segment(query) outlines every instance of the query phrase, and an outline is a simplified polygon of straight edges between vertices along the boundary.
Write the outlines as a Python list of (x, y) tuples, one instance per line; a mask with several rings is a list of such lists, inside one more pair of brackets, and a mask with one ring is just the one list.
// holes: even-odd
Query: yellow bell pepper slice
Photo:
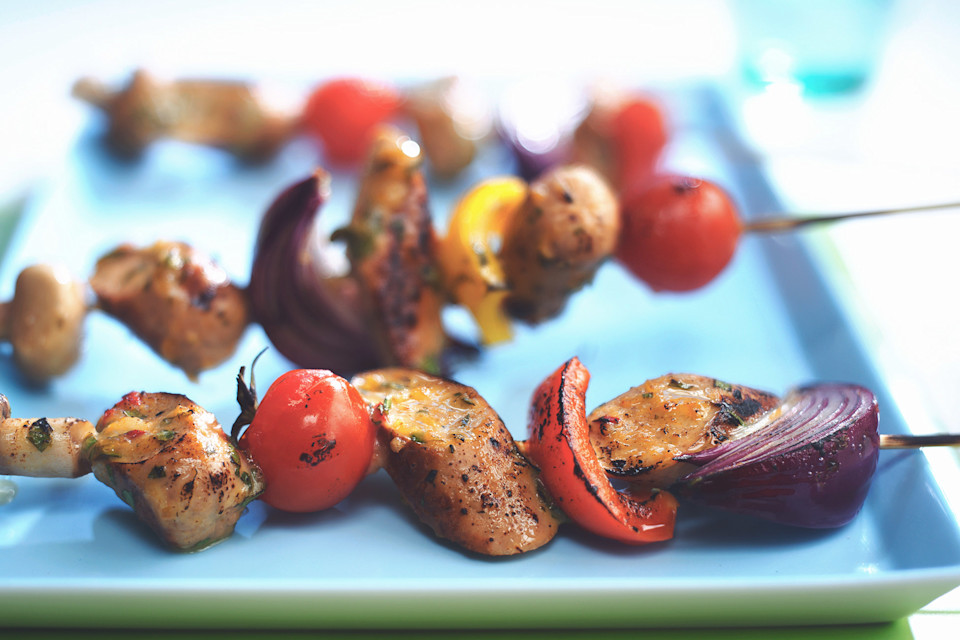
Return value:
[(517, 212), (527, 196), (527, 183), (517, 177), (497, 177), (480, 183), (463, 196), (455, 208), (449, 221), (447, 236), (440, 242), (439, 259), (445, 289), (453, 302), (468, 309), (479, 327), (482, 343), (489, 345), (509, 340), (513, 336), (510, 321), (502, 307), (507, 291), (503, 270), (494, 245), (501, 238), (509, 220)]

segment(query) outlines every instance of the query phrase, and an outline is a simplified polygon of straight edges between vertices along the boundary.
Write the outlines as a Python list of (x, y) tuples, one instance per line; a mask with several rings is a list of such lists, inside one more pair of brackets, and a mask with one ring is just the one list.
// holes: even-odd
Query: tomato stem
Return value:
[(241, 429), (252, 422), (258, 405), (258, 398), (255, 381), (255, 367), (257, 362), (268, 349), (264, 347), (253, 360), (250, 367), (250, 382), (249, 387), (245, 381), (246, 367), (241, 366), (237, 378), (237, 401), (240, 407), (240, 413), (232, 425), (230, 437), (236, 443), (239, 438)]
[(783, 232), (811, 225), (864, 217), (870, 217), (894, 214), (937, 210), (960, 207), (960, 202), (951, 202), (898, 208), (819, 215), (776, 216), (761, 218), (744, 223), (741, 230), (745, 233), (774, 233)]

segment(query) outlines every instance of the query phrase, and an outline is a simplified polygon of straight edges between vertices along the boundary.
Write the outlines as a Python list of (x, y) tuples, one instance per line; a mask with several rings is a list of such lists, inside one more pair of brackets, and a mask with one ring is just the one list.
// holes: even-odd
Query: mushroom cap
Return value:
[(13, 298), (7, 311), (7, 336), (13, 347), (13, 357), (22, 374), (31, 380), (40, 382), (64, 373), (72, 367), (79, 357), (83, 336), (83, 326), (88, 307), (85, 288), (62, 267), (41, 264), (27, 267), (18, 275)]

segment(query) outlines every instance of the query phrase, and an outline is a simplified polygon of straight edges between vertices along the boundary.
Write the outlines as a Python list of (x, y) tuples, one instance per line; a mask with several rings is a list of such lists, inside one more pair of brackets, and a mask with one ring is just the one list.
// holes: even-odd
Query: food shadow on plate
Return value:
[[(16, 397), (22, 393), (43, 394), (49, 392), (52, 380), (32, 380), (23, 375), (15, 361), (12, 345), (6, 343), (0, 343), (0, 380), (4, 380), (4, 386), (0, 390), (0, 394), (4, 395), (13, 403), (11, 396)], [(16, 415), (16, 406), (11, 407), (15, 417), (21, 417)]]
[[(361, 534), (370, 544), (379, 544), (370, 540), (382, 533), (386, 538), (378, 542), (385, 544), (403, 544), (403, 540), (416, 540), (428, 544), (437, 544), (455, 552), (478, 558), (484, 558), (463, 550), (456, 545), (437, 537), (429, 527), (421, 523), (384, 470), (380, 470), (364, 479), (348, 497), (333, 507), (319, 512), (305, 513), (284, 512), (259, 501), (254, 502), (237, 524), (236, 535), (247, 537), (282, 535), (325, 535), (350, 538)], [(389, 523), (390, 527), (383, 527), (384, 523)]]
[(745, 549), (787, 547), (817, 542), (843, 533), (844, 527), (828, 529), (807, 528), (784, 525), (753, 516), (726, 512), (681, 501), (679, 508), (675, 540), (686, 548), (695, 549)]
[(152, 552), (176, 555), (196, 551), (204, 554), (221, 546), (246, 545), (265, 535), (270, 531), (284, 535), (302, 533), (313, 534), (327, 530), (336, 531), (364, 518), (363, 509), (336, 507), (313, 513), (291, 513), (280, 511), (258, 500), (250, 505), (238, 521), (233, 534), (207, 547), (184, 552), (168, 546), (143, 520), (118, 500), (117, 505), (102, 510), (94, 522), (93, 540), (97, 546), (112, 548), (133, 545), (147, 545)]
[(593, 552), (625, 558), (635, 558), (663, 553), (678, 545), (692, 549), (754, 549), (760, 546), (773, 548), (801, 545), (829, 538), (843, 529), (806, 529), (782, 525), (749, 516), (733, 514), (681, 502), (676, 534), (672, 540), (648, 545), (629, 545), (606, 539), (569, 522), (561, 525), (556, 538), (539, 549), (512, 556), (487, 556), (469, 551), (450, 541), (437, 536), (430, 527), (420, 521), (386, 473), (381, 470), (363, 480), (350, 496), (334, 508), (314, 513), (288, 513), (273, 508), (261, 502), (255, 502), (237, 524), (237, 535), (256, 536), (259, 528), (286, 531), (322, 532), (327, 528), (358, 524), (362, 527), (371, 516), (388, 520), (410, 533), (399, 538), (421, 540), (425, 544), (434, 544), (473, 560), (500, 562), (532, 557), (549, 550), (559, 541), (566, 540)]
[(151, 530), (149, 526), (130, 509), (118, 500), (116, 507), (105, 509), (94, 522), (94, 540), (97, 545), (103, 548), (116, 548), (121, 546), (118, 538), (122, 537), (126, 540), (123, 546), (133, 544), (149, 547), (151, 551), (166, 553), (178, 553), (174, 549), (167, 545)]
[(635, 545), (623, 543), (605, 538), (584, 529), (572, 523), (564, 523), (555, 539), (540, 549), (549, 550), (551, 546), (563, 540), (568, 540), (594, 553), (627, 559), (633, 559), (652, 556), (669, 551), (672, 544), (672, 540), (647, 544)]
[(399, 493), (385, 472), (379, 471), (368, 476), (361, 481), (349, 496), (335, 506), (321, 511), (305, 513), (286, 512), (258, 502), (251, 506), (260, 504), (265, 511), (263, 526), (290, 529), (323, 527), (334, 522), (364, 517), (368, 512), (375, 510), (388, 510), (390, 517), (406, 518), (416, 522), (416, 518), (403, 503)]

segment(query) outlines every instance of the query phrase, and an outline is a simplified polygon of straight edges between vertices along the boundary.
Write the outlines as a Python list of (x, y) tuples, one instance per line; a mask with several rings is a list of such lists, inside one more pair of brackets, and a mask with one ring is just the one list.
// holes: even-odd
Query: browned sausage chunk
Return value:
[(683, 456), (714, 447), (726, 440), (740, 436), (781, 404), (779, 398), (769, 393), (692, 374), (669, 374), (645, 382), (593, 410), (588, 417), (591, 441), (606, 472), (646, 486), (666, 488), (692, 467), (683, 463)]
[(536, 470), (519, 451), (512, 437), (495, 411), (470, 387), (409, 369), (384, 369), (358, 375), (353, 382), (372, 406), (379, 430), (385, 468), (419, 518), (439, 536), (450, 540), (471, 551), (489, 555), (511, 555), (538, 548), (551, 540), (557, 531), (558, 519), (543, 496)]

